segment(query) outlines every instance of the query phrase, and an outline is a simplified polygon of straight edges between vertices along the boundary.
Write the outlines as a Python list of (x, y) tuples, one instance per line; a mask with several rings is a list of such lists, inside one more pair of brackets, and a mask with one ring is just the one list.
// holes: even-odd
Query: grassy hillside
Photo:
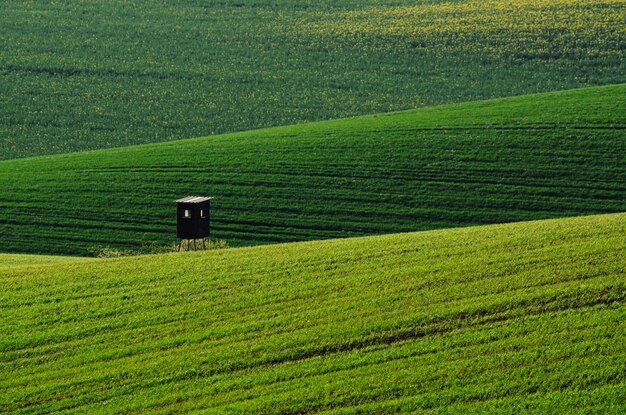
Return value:
[(214, 237), (224, 239), (233, 246), (398, 232), (599, 213), (626, 211), (626, 126), (622, 111), (626, 105), (626, 85), (621, 85), (430, 108), (406, 112), (285, 127), (153, 145), (0, 162), (0, 252), (85, 254), (95, 245), (134, 249), (153, 243), (171, 244), (175, 237), (175, 199), (190, 195), (214, 195), (213, 213)]
[(322, 413), (344, 414), (405, 412), (434, 413), (589, 413), (622, 414), (626, 397), (626, 334), (624, 323), (626, 288), (626, 214), (607, 215), (341, 240), (311, 242), (194, 253), (171, 254), (7, 270), (0, 273), (0, 412), (13, 414), (66, 413), (256, 413), (275, 414)]
[(241, 0), (235, 1), (161, 0), (99, 0), (66, 2), (2, 0), (0, 12), (0, 159), (66, 152), (195, 137), (217, 133), (440, 104), (602, 84), (626, 82), (625, 29), (626, 10), (623, 0), (449, 0), (360, 0)]
[(17, 267), (28, 266), (33, 266), (53, 264), (73, 262), (88, 260), (86, 258), (76, 257), (57, 256), (37, 255), (2, 254), (0, 254), (0, 270)]

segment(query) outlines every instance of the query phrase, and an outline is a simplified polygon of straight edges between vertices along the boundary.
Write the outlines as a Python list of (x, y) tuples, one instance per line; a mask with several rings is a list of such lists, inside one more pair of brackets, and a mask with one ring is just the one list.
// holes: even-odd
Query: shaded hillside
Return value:
[(213, 235), (235, 246), (409, 231), (588, 214), (626, 211), (626, 136), (623, 110), (626, 105), (626, 86), (620, 85), (421, 109), (405, 112), (254, 131), (244, 133), (125, 148), (0, 162), (0, 251), (13, 252), (85, 254), (95, 245), (134, 249), (154, 243), (166, 245), (175, 240), (175, 199), (191, 195), (215, 196), (212, 215)]

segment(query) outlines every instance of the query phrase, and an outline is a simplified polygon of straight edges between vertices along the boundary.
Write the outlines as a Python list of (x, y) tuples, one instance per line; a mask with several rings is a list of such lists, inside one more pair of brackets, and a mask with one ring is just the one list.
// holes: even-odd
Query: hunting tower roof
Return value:
[(212, 199), (212, 197), (204, 197), (191, 196), (176, 200), (176, 203), (199, 203), (207, 201)]

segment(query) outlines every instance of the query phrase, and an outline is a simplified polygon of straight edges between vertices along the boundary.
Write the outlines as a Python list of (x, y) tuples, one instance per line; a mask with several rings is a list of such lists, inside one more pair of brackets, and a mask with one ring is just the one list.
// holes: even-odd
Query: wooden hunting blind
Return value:
[(184, 240), (194, 240), (194, 247), (196, 239), (203, 239), (210, 236), (210, 202), (212, 198), (208, 197), (199, 197), (192, 196), (176, 200), (177, 208), (177, 238)]

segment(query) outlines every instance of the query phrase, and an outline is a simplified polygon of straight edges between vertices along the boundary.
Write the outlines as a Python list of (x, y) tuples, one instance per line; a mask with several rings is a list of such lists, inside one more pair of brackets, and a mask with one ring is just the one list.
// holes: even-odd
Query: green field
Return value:
[(0, 254), (0, 270), (11, 268), (27, 266), (34, 266), (54, 264), (82, 261), (87, 260), (87, 259), (79, 257), (54, 256), (38, 255), (6, 254)]
[[(626, 0), (78, 0), (74, 1), (0, 0), (0, 414), (338, 414), (626, 414)], [(176, 253), (176, 198), (212, 195), (210, 250)]]
[(0, 252), (46, 253), (86, 255), (95, 245), (134, 250), (153, 243), (166, 246), (175, 240), (175, 199), (190, 195), (208, 195), (216, 197), (212, 212), (213, 236), (236, 246), (354, 236), (626, 211), (626, 84), (420, 109), (403, 112), (148, 145), (0, 162)]
[(155, 255), (3, 270), (0, 276), (0, 412), (13, 414), (74, 413), (104, 414), (189, 413), (339, 414), (416, 412), (423, 413), (452, 413), (623, 414), (626, 397), (626, 328), (626, 214), (605, 215), (382, 236), (232, 249), (208, 252)]
[(187, 0), (94, 0), (84, 1), (4, 0), (0, 4), (0, 159), (32, 156), (186, 138), (272, 126), (497, 97), (625, 82), (626, 4), (623, 0), (486, 0), (478, 1), (318, 0), (239, 0), (235, 2)]

